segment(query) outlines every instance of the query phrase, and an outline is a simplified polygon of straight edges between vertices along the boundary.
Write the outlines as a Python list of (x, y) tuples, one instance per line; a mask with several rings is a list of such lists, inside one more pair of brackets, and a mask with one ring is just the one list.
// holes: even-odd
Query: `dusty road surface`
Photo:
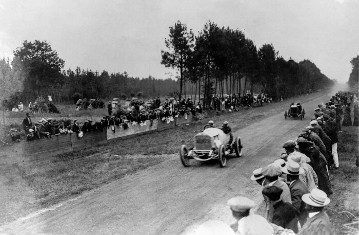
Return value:
[[(233, 196), (241, 194), (251, 198), (260, 204), (262, 196), (258, 185), (250, 180), (251, 173), (256, 168), (264, 166), (277, 158), (283, 152), (282, 145), (287, 139), (295, 139), (301, 130), (308, 125), (315, 106), (328, 100), (328, 96), (323, 96), (303, 104), (307, 114), (305, 120), (284, 120), (283, 112), (273, 116), (237, 131), (234, 135), (240, 135), (244, 144), (243, 157), (229, 159), (226, 168), (220, 168), (218, 162), (201, 164), (194, 162), (192, 167), (184, 168), (180, 162), (178, 155), (170, 155), (167, 160), (160, 164), (127, 176), (90, 192), (84, 194), (74, 200), (68, 201), (55, 207), (40, 211), (1, 227), (0, 233), (31, 234), (168, 234), (177, 234), (186, 233), (192, 229), (198, 224), (210, 219), (219, 219), (230, 224), (232, 220), (229, 209), (226, 204), (228, 199)], [(282, 104), (288, 106), (287, 102)]]

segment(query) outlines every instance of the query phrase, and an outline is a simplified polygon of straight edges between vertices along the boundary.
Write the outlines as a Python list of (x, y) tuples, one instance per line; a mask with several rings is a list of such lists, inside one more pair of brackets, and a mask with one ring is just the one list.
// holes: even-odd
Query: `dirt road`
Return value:
[[(219, 219), (229, 224), (232, 220), (229, 209), (226, 204), (227, 200), (235, 195), (241, 194), (251, 198), (257, 202), (261, 202), (260, 186), (250, 180), (252, 171), (273, 161), (283, 152), (282, 145), (287, 139), (295, 139), (301, 130), (308, 125), (315, 106), (327, 100), (329, 96), (323, 96), (303, 104), (307, 114), (305, 120), (284, 120), (283, 112), (239, 130), (233, 134), (241, 136), (244, 145), (243, 157), (230, 159), (226, 168), (220, 168), (218, 163), (211, 163), (201, 164), (194, 162), (192, 167), (185, 168), (181, 165), (178, 155), (170, 155), (169, 159), (160, 164), (128, 176), (82, 195), (74, 200), (69, 201), (55, 207), (47, 209), (17, 220), (0, 228), (0, 233), (33, 234), (154, 234), (177, 234), (186, 233), (200, 223), (210, 219)], [(288, 106), (287, 102), (282, 104)]]

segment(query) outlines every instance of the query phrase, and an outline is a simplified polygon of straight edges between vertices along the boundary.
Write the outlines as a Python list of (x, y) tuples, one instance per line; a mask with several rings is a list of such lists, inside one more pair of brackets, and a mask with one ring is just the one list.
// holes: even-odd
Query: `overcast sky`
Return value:
[(12, 57), (13, 50), (21, 46), (24, 40), (46, 40), (66, 63), (65, 68), (75, 69), (77, 65), (85, 69), (114, 72), (127, 72), (130, 76), (143, 77), (153, 76), (157, 78), (174, 78), (174, 74), (160, 64), (161, 58), (161, 49), (165, 49), (164, 41), (169, 32), (169, 27), (179, 20), (197, 33), (210, 20), (218, 25), (243, 30), (246, 36), (254, 41), (258, 48), (265, 43), (272, 43), (281, 56), (288, 60), (290, 56), (297, 62), (307, 58), (315, 63), (328, 78), (344, 82), (348, 80), (351, 69), (350, 60), (359, 54), (359, 0), (194, 0), (60, 0), (0, 0), (0, 57)]

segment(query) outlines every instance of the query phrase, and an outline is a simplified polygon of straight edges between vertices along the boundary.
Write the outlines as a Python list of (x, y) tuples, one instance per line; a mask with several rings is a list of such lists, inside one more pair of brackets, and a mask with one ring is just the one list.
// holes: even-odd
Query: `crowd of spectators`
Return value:
[[(149, 125), (153, 125), (153, 120), (159, 120), (168, 123), (172, 122), (177, 118), (189, 119), (189, 115), (197, 116), (203, 114), (203, 108), (201, 102), (193, 102), (191, 98), (183, 98), (179, 101), (174, 98), (167, 98), (162, 101), (158, 96), (157, 98), (146, 102), (135, 98), (126, 105), (115, 105), (110, 101), (107, 106), (108, 115), (103, 117), (101, 120), (94, 122), (91, 120), (87, 120), (80, 124), (77, 120), (73, 120), (67, 119), (63, 120), (47, 119), (42, 119), (33, 124), (28, 112), (23, 122), (23, 128), (25, 132), (26, 138), (29, 141), (42, 138), (50, 138), (54, 135), (59, 135), (71, 133), (76, 133), (81, 136), (90, 131), (101, 131), (105, 128), (110, 128), (115, 132), (117, 128), (121, 127), (125, 130), (131, 125), (145, 125), (149, 119)], [(214, 95), (209, 109), (220, 111), (236, 111), (241, 106), (250, 106), (255, 102), (261, 103), (265, 101), (269, 102), (271, 101), (262, 94), (255, 97), (248, 94), (242, 97), (234, 95), (233, 96), (227, 95), (222, 98)], [(97, 99), (79, 99), (76, 103), (76, 110), (99, 108), (104, 108), (105, 104), (101, 101)], [(13, 140), (18, 140), (20, 135), (14, 131), (10, 132)], [(37, 100), (36, 103), (43, 103), (43, 100)], [(52, 102), (47, 103), (52, 104)]]

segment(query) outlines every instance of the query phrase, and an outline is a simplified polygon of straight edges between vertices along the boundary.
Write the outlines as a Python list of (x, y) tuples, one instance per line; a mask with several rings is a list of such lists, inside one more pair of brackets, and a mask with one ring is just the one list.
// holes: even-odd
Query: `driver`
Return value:
[(233, 140), (233, 135), (231, 131), (231, 129), (228, 124), (228, 121), (224, 121), (224, 122), (221, 129), (222, 129), (222, 130), (225, 134), (229, 134), (230, 135), (229, 144), (232, 144)]
[(299, 103), (297, 103), (298, 113), (301, 113), (302, 111), (302, 105)]
[(204, 129), (210, 128), (214, 128), (214, 123), (211, 119), (204, 127)]

